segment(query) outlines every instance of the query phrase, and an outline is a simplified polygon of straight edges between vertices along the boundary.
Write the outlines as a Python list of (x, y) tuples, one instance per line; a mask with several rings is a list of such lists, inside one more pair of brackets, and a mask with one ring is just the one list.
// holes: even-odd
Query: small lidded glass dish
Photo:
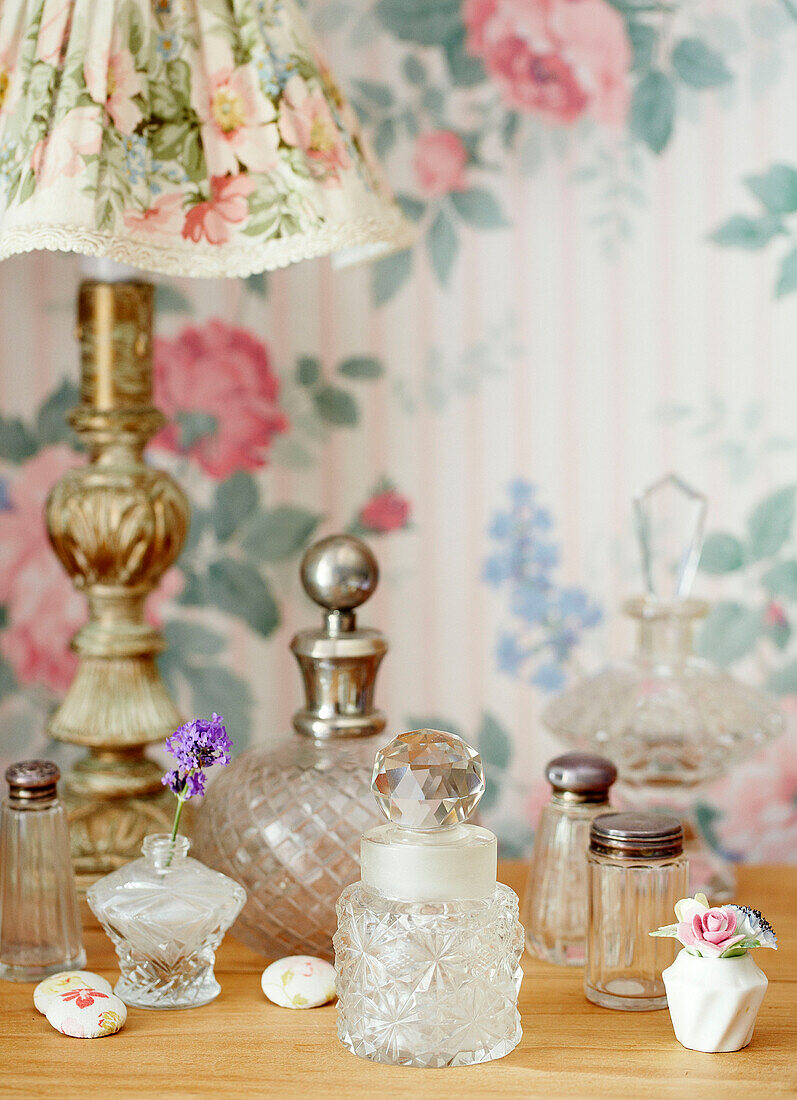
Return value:
[(667, 1007), (662, 971), (674, 960), (675, 950), (673, 942), (649, 936), (649, 932), (668, 921), (677, 901), (688, 894), (688, 862), (683, 853), (683, 829), (679, 819), (665, 814), (629, 812), (598, 815), (591, 824), (588, 863), (589, 895), (589, 918), (585, 972), (585, 996), (592, 1002), (606, 1008), (643, 1011)]
[(543, 808), (536, 834), (522, 912), (528, 951), (546, 961), (563, 966), (580, 966), (584, 964), (588, 912), (587, 857), (591, 820), (608, 809), (609, 790), (617, 776), (617, 770), (609, 760), (594, 754), (574, 752), (561, 755), (548, 763), (545, 775), (552, 787), (552, 800)]

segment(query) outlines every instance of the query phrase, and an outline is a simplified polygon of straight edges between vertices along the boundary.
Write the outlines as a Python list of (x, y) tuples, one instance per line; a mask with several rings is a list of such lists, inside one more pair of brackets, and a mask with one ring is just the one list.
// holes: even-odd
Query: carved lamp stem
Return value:
[(152, 329), (154, 286), (144, 282), (109, 283), (89, 281), (81, 284), (77, 326), (82, 358), (81, 403), (70, 413), (70, 422), (88, 450), (89, 464), (68, 472), (52, 490), (47, 505), (47, 523), (52, 546), (76, 586), (88, 599), (89, 621), (72, 639), (79, 663), (75, 678), (50, 722), (49, 733), (57, 739), (89, 747), (90, 752), (66, 779), (65, 792), (69, 803), (76, 870), (83, 884), (137, 856), (143, 836), (169, 819), (161, 805), (161, 769), (144, 756), (144, 745), (166, 737), (182, 720), (160, 676), (154, 657), (165, 647), (161, 633), (145, 620), (144, 601), (179, 555), (187, 533), (190, 503), (171, 476), (144, 463), (143, 448), (166, 420), (152, 404)]

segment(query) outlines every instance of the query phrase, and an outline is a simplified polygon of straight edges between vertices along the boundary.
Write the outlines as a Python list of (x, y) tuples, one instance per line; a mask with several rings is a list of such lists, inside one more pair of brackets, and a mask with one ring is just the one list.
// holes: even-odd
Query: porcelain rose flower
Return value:
[(706, 896), (698, 892), (694, 898), (682, 899), (674, 906), (678, 924), (661, 927), (649, 935), (677, 938), (690, 954), (705, 958), (726, 958), (745, 953), (750, 948), (762, 946), (777, 948), (776, 937), (770, 925), (757, 910), (731, 904), (720, 907), (710, 907)]

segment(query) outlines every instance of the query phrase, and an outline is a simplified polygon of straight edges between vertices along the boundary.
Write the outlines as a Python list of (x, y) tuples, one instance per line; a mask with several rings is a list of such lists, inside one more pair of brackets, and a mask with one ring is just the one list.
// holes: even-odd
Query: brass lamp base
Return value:
[(64, 780), (64, 797), (70, 813), (73, 859), (81, 887), (139, 855), (143, 835), (167, 828), (172, 805), (160, 781), (161, 769), (143, 755), (146, 744), (163, 739), (180, 724), (181, 718), (160, 676), (154, 657), (165, 647), (161, 633), (145, 620), (145, 600), (180, 553), (187, 532), (190, 503), (170, 475), (145, 464), (142, 449), (166, 420), (152, 405), (152, 325), (154, 286), (144, 282), (107, 283), (88, 281), (80, 287), (78, 325), (82, 362), (80, 405), (70, 414), (70, 422), (89, 451), (88, 465), (69, 471), (52, 490), (47, 505), (47, 527), (56, 554), (89, 604), (89, 620), (71, 643), (80, 660), (75, 677), (47, 729), (53, 738), (89, 747), (90, 752)]

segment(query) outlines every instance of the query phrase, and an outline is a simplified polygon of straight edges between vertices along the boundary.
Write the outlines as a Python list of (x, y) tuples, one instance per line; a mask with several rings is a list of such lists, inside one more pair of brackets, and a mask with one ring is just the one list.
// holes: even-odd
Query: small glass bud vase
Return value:
[(486, 829), (464, 823), (473, 812), (485, 788), (480, 756), (459, 737), (438, 731), (422, 730), (400, 735), (376, 755), (371, 790), (390, 823), (372, 829), (361, 838), (362, 880), (345, 888), (337, 904), (338, 928), (334, 938), (338, 1001), (338, 1036), (351, 1053), (377, 1062), (418, 1067), (463, 1066), (499, 1058), (513, 1050), (522, 1036), (517, 1001), (522, 975), (523, 930), (518, 920), (518, 898), (510, 888), (496, 883), (497, 849), (495, 836)]
[(568, 753), (551, 760), (546, 768), (546, 776), (552, 788), (551, 802), (543, 808), (536, 834), (522, 912), (528, 951), (544, 960), (561, 966), (580, 966), (584, 964), (588, 914), (588, 877), (587, 854), (591, 821), (608, 809), (609, 789), (616, 779), (617, 771), (611, 762), (600, 756), (583, 753)]
[(190, 841), (185, 836), (147, 835), (142, 846), (143, 856), (97, 881), (87, 892), (87, 901), (117, 950), (121, 976), (113, 991), (128, 1005), (144, 1008), (165, 1009), (196, 1007), (212, 1001), (221, 991), (214, 975), (215, 953), (226, 932), (239, 914), (247, 895), (238, 883), (188, 856)]

